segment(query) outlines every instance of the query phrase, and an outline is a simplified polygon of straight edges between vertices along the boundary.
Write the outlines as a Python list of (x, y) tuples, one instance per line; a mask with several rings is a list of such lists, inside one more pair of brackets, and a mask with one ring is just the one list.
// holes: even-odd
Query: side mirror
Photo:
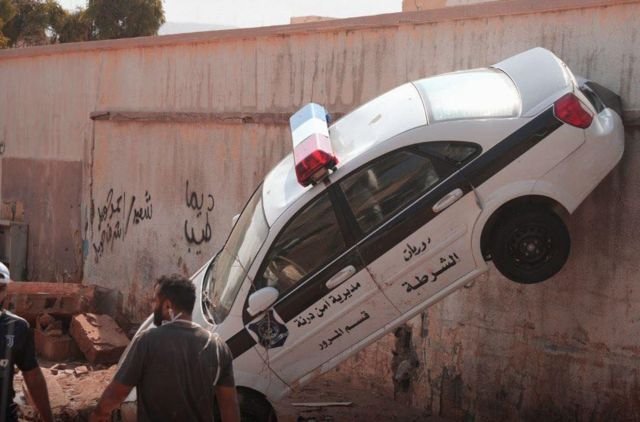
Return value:
[(234, 226), (239, 218), (240, 216), (240, 214), (236, 214), (232, 219), (232, 226)]
[(248, 303), (249, 307), (248, 307), (247, 311), (252, 317), (266, 310), (275, 303), (279, 295), (278, 290), (273, 287), (265, 287), (253, 293), (249, 296)]

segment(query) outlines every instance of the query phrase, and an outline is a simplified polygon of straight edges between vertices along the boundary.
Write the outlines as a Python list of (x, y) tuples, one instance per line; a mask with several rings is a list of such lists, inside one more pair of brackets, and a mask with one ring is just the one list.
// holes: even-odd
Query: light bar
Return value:
[(293, 151), (296, 174), (298, 182), (303, 186), (317, 183), (328, 175), (328, 171), (336, 166), (338, 161), (333, 152), (329, 136), (327, 117), (327, 113), (324, 107), (314, 103), (309, 103), (291, 116), (290, 122), (293, 144)]

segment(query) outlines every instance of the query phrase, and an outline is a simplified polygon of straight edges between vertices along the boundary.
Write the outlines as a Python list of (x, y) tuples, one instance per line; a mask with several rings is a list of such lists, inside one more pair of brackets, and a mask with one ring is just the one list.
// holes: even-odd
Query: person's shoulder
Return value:
[(23, 318), (17, 315), (5, 310), (2, 314), (2, 319), (6, 322), (15, 324), (16, 328), (20, 328), (29, 329), (30, 326), (28, 322)]

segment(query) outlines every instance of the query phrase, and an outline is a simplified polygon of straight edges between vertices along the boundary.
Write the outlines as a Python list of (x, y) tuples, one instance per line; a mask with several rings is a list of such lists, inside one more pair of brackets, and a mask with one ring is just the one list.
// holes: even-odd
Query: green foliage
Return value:
[(107, 39), (155, 35), (165, 20), (162, 0), (88, 0), (87, 10), (79, 9), (73, 12), (67, 12), (54, 0), (0, 0), (0, 48), (15, 47)]
[(13, 4), (12, 0), (0, 0), (0, 48), (6, 47), (9, 43), (9, 39), (4, 35), (3, 30), (5, 23), (9, 21), (14, 17), (16, 13), (16, 9)]
[(65, 11), (55, 0), (11, 0), (15, 13), (13, 17), (6, 21), (2, 29), (5, 37), (8, 38), (8, 45), (13, 46), (23, 46), (48, 44), (57, 41), (57, 31), (63, 23), (66, 15)]
[(88, 0), (87, 14), (92, 24), (92, 39), (110, 39), (154, 35), (165, 21), (162, 0)]
[(61, 43), (86, 41), (90, 39), (91, 31), (91, 23), (87, 15), (85, 10), (79, 9), (74, 12), (68, 14), (58, 32), (58, 41)]

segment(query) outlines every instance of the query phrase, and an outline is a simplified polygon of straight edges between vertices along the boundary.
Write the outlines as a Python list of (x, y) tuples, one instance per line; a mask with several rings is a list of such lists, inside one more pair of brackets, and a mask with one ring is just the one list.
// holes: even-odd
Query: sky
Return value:
[[(291, 16), (301, 16), (314, 15), (340, 18), (398, 12), (401, 10), (402, 0), (164, 0), (165, 16), (167, 22), (187, 22), (191, 23), (221, 25), (235, 27), (249, 27), (288, 24)], [(57, 0), (64, 8), (72, 10), (78, 7), (85, 7), (87, 0)]]

